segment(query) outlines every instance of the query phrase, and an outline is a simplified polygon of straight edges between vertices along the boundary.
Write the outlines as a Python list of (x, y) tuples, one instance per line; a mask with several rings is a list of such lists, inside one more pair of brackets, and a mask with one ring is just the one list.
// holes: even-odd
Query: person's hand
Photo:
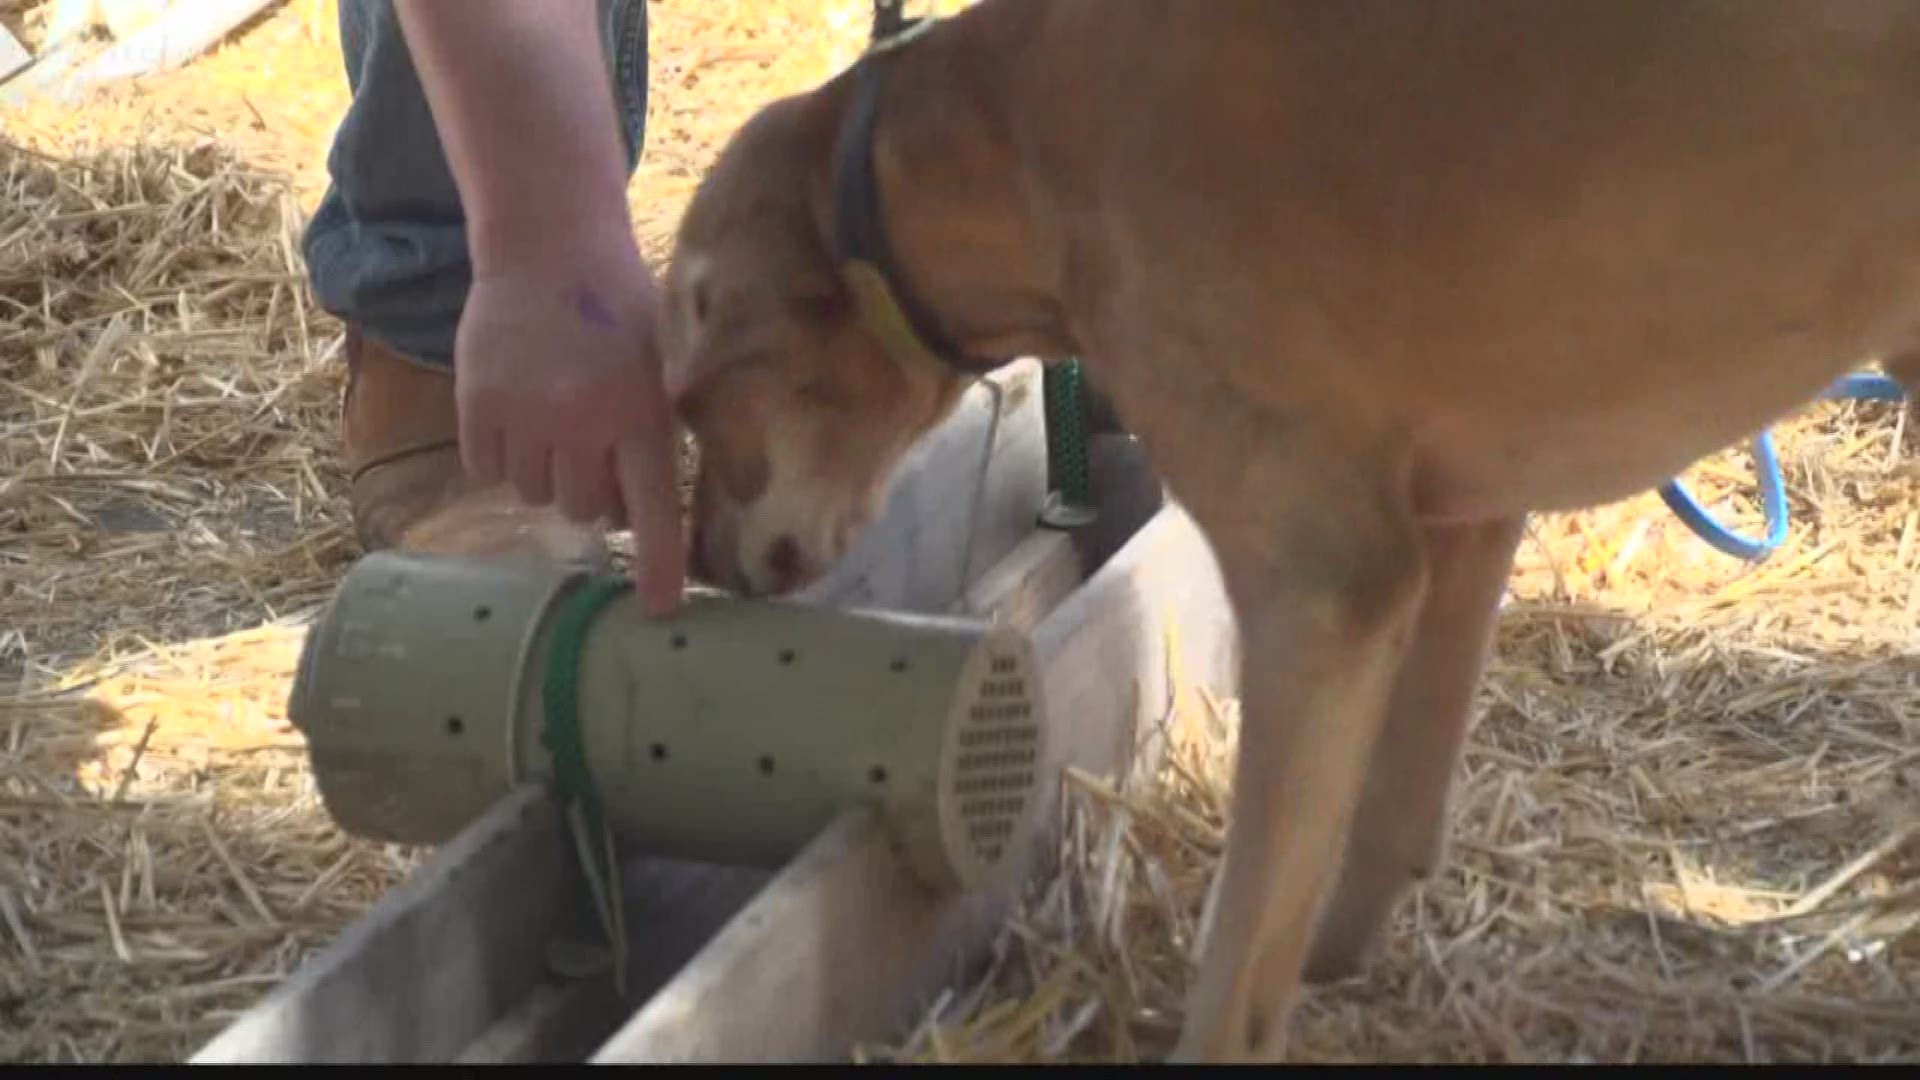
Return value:
[(577, 522), (622, 520), (634, 531), (636, 583), (646, 612), (663, 616), (678, 607), (685, 565), (670, 414), (654, 343), (655, 285), (633, 239), (626, 199), (628, 171), (594, 3), (533, 4), (520, 0), (395, 0), (395, 8), (461, 195), (475, 277), (455, 339), (455, 386), (463, 464), (482, 483), (506, 481), (532, 506), (556, 505)]
[(555, 505), (576, 522), (625, 521), (635, 542), (634, 575), (643, 606), (653, 616), (669, 614), (679, 605), (685, 566), (671, 417), (655, 347), (656, 285), (632, 244), (611, 244), (612, 252), (570, 258), (561, 266), (530, 265), (476, 274), (458, 330), (455, 351), (459, 437), (465, 469), (482, 482), (508, 481), (531, 506)]

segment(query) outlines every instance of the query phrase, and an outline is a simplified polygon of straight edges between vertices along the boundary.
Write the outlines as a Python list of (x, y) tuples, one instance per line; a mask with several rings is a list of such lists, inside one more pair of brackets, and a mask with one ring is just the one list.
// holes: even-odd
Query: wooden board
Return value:
[[(647, 858), (629, 858), (624, 869), (627, 925), (632, 928), (628, 969), (631, 982), (624, 1000), (616, 994), (609, 973), (571, 975), (549, 970), (515, 1006), (498, 1018), (458, 1055), (457, 1061), (477, 1063), (580, 1061), (692, 958), (699, 948), (774, 877), (770, 871)], [(599, 943), (599, 930), (583, 913), (554, 934), (576, 938), (589, 948)]]
[(33, 56), (6, 27), (0, 26), (0, 81), (3, 81), (32, 62)]
[[(85, 54), (70, 41), (47, 51), (33, 71), (0, 99), (18, 100), (38, 91), (69, 101), (94, 87), (177, 68), (204, 53), (275, 1), (271, 0), (179, 0), (169, 5), (115, 3), (110, 18), (127, 28), (138, 27), (103, 49)], [(148, 7), (150, 18), (140, 21), (133, 7)]]
[[(852, 813), (838, 821), (727, 925), (594, 1056), (595, 1063), (678, 1062), (777, 1062), (841, 1060), (859, 1042), (892, 1037), (919, 1016), (933, 996), (980, 960), (1011, 907), (1015, 889), (943, 897), (926, 891), (898, 861), (876, 820)], [(1043, 670), (1050, 748), (1043, 806), (1057, 812), (1060, 773), (1068, 764), (1097, 775), (1120, 776), (1134, 765), (1135, 736), (1167, 715), (1174, 690), (1203, 686), (1226, 698), (1235, 692), (1238, 665), (1236, 628), (1211, 550), (1183, 510), (1165, 507), (1098, 574), (1043, 618), (1034, 635)], [(1037, 874), (1054, 844), (1037, 845)]]
[(993, 621), (1031, 630), (1084, 579), (1071, 534), (1050, 529), (1037, 529), (973, 584), (953, 607), (955, 613), (987, 617)]
[[(452, 1060), (577, 1060), (670, 977), (772, 878), (763, 871), (637, 858), (626, 864), (631, 983), (629, 1001), (617, 1001), (604, 974), (569, 975), (549, 970), (547, 951), (557, 939), (597, 939), (571, 848), (552, 802), (536, 787), (516, 793), (471, 825), (257, 1005), (193, 1056), (192, 1062), (440, 1062)], [(896, 471), (886, 508), (865, 540), (807, 600), (835, 605), (852, 602), (930, 613), (950, 612), (974, 577), (967, 565), (992, 567), (1028, 537), (1045, 498), (1045, 442), (1038, 365), (1025, 360), (1003, 369), (970, 390), (947, 423), (929, 435)]]
[(510, 795), (438, 852), (430, 862), (381, 899), (369, 916), (351, 925), (332, 945), (299, 968), (258, 1007), (246, 1013), (192, 1057), (192, 1063), (424, 1061), (451, 1059), (483, 1026), (518, 1001), (532, 973), (544, 965), (545, 935), (526, 931), (556, 924), (576, 889), (561, 885), (574, 877), (569, 850), (554, 803), (540, 789), (527, 787)]
[(1023, 359), (994, 372), (968, 391), (952, 417), (914, 446), (895, 473), (882, 516), (823, 580), (801, 594), (802, 599), (834, 606), (882, 607), (919, 612), (944, 612), (982, 572), (993, 566), (1032, 531), (1046, 496), (1047, 453), (1041, 365)]

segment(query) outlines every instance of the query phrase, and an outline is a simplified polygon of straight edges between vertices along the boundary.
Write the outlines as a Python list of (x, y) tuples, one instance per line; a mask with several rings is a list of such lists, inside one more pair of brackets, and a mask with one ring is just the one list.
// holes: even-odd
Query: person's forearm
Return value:
[(613, 241), (631, 245), (631, 236), (610, 235), (609, 222), (627, 222), (626, 158), (600, 36), (595, 0), (395, 0), (396, 9), (460, 192), (467, 219), (476, 271), (559, 260), (587, 245), (602, 251)]

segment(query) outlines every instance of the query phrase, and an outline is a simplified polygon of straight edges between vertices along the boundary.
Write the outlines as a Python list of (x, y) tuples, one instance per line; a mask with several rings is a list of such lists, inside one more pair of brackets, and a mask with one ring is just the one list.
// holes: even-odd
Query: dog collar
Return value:
[(851, 294), (865, 327), (891, 355), (917, 363), (929, 363), (963, 376), (977, 377), (1000, 365), (964, 355), (939, 327), (914, 292), (905, 283), (882, 223), (879, 192), (872, 156), (880, 93), (879, 58), (922, 34), (934, 24), (930, 18), (870, 49), (856, 64), (852, 113), (836, 154), (834, 173), (836, 253), (841, 276)]

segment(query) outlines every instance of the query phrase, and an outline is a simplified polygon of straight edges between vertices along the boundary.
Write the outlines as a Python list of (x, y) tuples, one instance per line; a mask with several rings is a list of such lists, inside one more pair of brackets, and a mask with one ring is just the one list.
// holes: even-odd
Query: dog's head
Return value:
[(959, 377), (936, 366), (902, 361), (869, 332), (835, 258), (824, 225), (832, 196), (829, 160), (838, 125), (825, 93), (785, 99), (763, 110), (737, 132), (697, 190), (682, 220), (665, 285), (659, 342), (679, 416), (699, 445), (691, 560), (696, 576), (745, 596), (780, 595), (808, 586), (845, 554), (876, 513), (892, 470), (915, 441), (950, 412), (964, 385)]

